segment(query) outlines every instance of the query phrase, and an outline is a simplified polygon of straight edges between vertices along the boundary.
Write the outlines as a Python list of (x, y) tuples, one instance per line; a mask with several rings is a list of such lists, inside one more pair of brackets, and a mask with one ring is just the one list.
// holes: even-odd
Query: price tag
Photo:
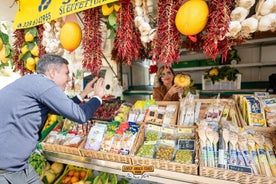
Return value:
[(195, 141), (193, 140), (178, 140), (179, 149), (182, 149), (194, 151), (195, 149)]
[(231, 165), (229, 163), (228, 168), (230, 170), (237, 171), (241, 172), (252, 173), (252, 168), (243, 166)]

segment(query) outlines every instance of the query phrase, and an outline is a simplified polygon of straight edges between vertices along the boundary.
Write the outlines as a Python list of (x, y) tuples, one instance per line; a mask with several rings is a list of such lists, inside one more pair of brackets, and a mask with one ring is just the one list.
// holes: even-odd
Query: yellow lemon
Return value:
[(103, 6), (102, 4), (101, 10), (102, 8), (102, 12), (104, 16), (108, 16), (109, 15), (113, 12), (114, 8), (115, 7), (111, 6), (110, 7), (106, 4), (104, 4)]
[(0, 61), (3, 63), (7, 63), (8, 62), (10, 58), (7, 58), (6, 55), (6, 50), (4, 45), (0, 52)]
[(21, 53), (24, 54), (29, 51), (28, 46), (26, 45), (21, 48)]
[(190, 0), (188, 1), (187, 1), (181, 6), (177, 12), (175, 19), (175, 25), (179, 32), (185, 35), (195, 35), (202, 31), (206, 25), (208, 20), (209, 10), (207, 3), (203, 0)]
[(34, 36), (29, 32), (27, 32), (24, 36), (25, 41), (28, 42), (32, 42), (34, 40)]
[(62, 27), (60, 33), (60, 41), (63, 48), (71, 52), (73, 51), (80, 45), (82, 37), (82, 32), (80, 27), (77, 23), (73, 22), (66, 22)]
[(3, 42), (1, 38), (0, 39), (0, 50), (2, 50), (3, 46)]
[(26, 62), (25, 67), (29, 70), (33, 72), (35, 71), (35, 69), (36, 63), (34, 58), (30, 57), (26, 60)]
[(212, 76), (217, 76), (219, 72), (218, 71), (215, 67), (213, 70), (212, 68), (209, 72), (209, 75)]
[(31, 50), (31, 54), (34, 56), (38, 56), (39, 54), (39, 49), (37, 45), (35, 45)]
[(118, 12), (120, 8), (120, 5), (118, 4), (114, 4), (114, 8), (116, 12)]
[(37, 64), (39, 60), (39, 57), (35, 57), (34, 59), (36, 63)]

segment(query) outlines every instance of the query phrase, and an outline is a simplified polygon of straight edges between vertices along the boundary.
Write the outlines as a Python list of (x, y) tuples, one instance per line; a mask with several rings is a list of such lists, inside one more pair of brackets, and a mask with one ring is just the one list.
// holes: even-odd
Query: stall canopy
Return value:
[(37, 26), (38, 25), (70, 14), (79, 12), (88, 9), (103, 5), (109, 3), (114, 2), (119, 0), (39, 0), (35, 1), (25, 0), (19, 0), (19, 10), (17, 11), (13, 25), (13, 29), (20, 29)]

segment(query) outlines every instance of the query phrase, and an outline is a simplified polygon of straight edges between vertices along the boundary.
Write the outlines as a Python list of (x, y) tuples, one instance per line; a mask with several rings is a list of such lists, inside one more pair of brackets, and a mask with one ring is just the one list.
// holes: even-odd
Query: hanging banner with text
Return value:
[(37, 26), (44, 23), (70, 14), (79, 12), (88, 9), (103, 5), (109, 3), (119, 1), (117, 0), (19, 0), (19, 9), (16, 14), (14, 22), (12, 27), (15, 31), (15, 29), (20, 29)]

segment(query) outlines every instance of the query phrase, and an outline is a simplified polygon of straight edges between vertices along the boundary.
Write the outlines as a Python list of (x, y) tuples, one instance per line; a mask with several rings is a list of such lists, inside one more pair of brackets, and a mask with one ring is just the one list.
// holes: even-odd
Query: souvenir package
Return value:
[(158, 143), (158, 148), (157, 146), (156, 154), (155, 158), (157, 159), (171, 161), (173, 159), (176, 149), (176, 142), (173, 140), (159, 140)]
[(154, 156), (155, 154), (157, 141), (145, 141), (141, 146), (136, 154), (136, 156), (140, 157), (149, 158), (154, 158)]
[(102, 140), (104, 136), (104, 134), (107, 128), (107, 126), (106, 124), (96, 123), (95, 126), (92, 127), (88, 135), (87, 140), (85, 146), (86, 149), (89, 149), (97, 151), (100, 149), (102, 142)]
[(148, 141), (155, 141), (159, 140), (159, 139), (161, 135), (161, 127), (157, 125), (149, 124), (146, 125), (145, 134), (145, 140)]

